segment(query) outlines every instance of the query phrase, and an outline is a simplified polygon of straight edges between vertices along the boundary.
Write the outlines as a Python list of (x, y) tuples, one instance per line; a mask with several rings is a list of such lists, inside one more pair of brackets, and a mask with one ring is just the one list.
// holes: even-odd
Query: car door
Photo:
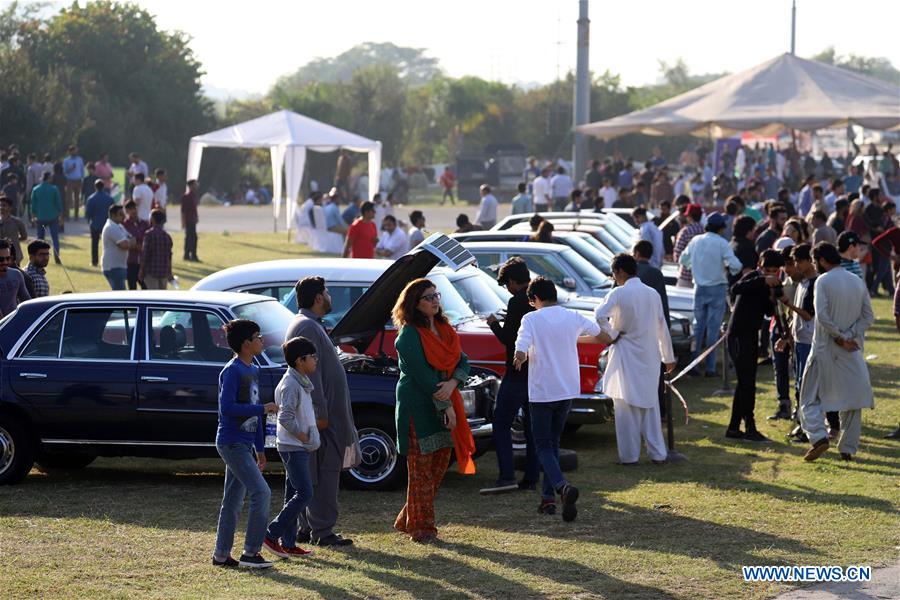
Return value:
[(138, 410), (138, 424), (143, 435), (148, 439), (180, 445), (214, 445), (217, 426), (219, 373), (233, 355), (222, 329), (226, 319), (214, 308), (155, 305), (147, 307), (144, 324), (143, 355), (137, 366)]
[(13, 391), (23, 402), (31, 404), (40, 417), (40, 436), (45, 443), (104, 441), (129, 441), (135, 436), (136, 404), (135, 376), (136, 372), (135, 345), (138, 308), (121, 306), (91, 307), (73, 306), (59, 310), (50, 316), (37, 328), (10, 365), (10, 384)]

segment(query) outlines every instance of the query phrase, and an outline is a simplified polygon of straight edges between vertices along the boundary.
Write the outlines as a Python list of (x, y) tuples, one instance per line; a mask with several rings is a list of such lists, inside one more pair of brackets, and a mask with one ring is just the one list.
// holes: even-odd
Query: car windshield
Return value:
[[(441, 302), (444, 313), (451, 323), (473, 318), (475, 314), (444, 274), (431, 273), (427, 276), (436, 286), (442, 297)], [(337, 283), (328, 286), (332, 300), (332, 311), (323, 318), (326, 329), (333, 329), (360, 297), (369, 289), (370, 285), (344, 285)], [(296, 292), (292, 289), (283, 299), (280, 303), (292, 313), (297, 311)], [(390, 326), (389, 322), (386, 326)]]
[(569, 248), (560, 253), (563, 258), (592, 289), (612, 287), (612, 281), (574, 250)]
[(595, 232), (601, 243), (606, 246), (609, 250), (615, 254), (622, 252), (627, 252), (625, 245), (621, 243), (618, 239), (607, 230), (608, 225), (598, 228)]
[(634, 235), (635, 229), (622, 219), (612, 214), (603, 226), (618, 240), (624, 245), (627, 246), (632, 243)]
[(461, 271), (461, 276), (453, 277), (453, 283), (455, 288), (473, 311), (479, 315), (495, 314), (505, 310), (510, 294), (506, 289), (498, 285), (497, 281), (476, 267)]
[[(611, 274), (611, 261), (607, 258), (606, 254), (601, 252), (588, 241), (589, 236), (582, 237), (577, 235), (571, 235), (566, 238), (567, 242), (575, 251), (607, 276)], [(598, 246), (603, 246), (598, 243)]]
[(260, 331), (263, 337), (264, 347), (264, 353), (271, 363), (278, 364), (284, 364), (285, 360), (282, 347), (286, 333), (294, 317), (293, 313), (275, 300), (269, 300), (235, 306), (232, 310), (236, 318), (255, 321), (260, 327)]

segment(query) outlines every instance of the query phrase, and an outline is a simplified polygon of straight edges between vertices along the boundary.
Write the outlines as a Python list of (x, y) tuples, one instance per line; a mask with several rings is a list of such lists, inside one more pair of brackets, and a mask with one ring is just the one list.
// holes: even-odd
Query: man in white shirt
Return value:
[(126, 195), (126, 197), (132, 197), (131, 194), (135, 185), (135, 176), (139, 173), (143, 174), (146, 181), (150, 174), (148, 164), (141, 159), (138, 154), (133, 152), (129, 154), (130, 163), (126, 172), (127, 176), (127, 180), (129, 183)]
[(603, 206), (607, 208), (612, 208), (617, 199), (617, 192), (610, 178), (605, 178), (603, 187), (599, 190), (599, 196), (603, 198), (604, 202)]
[(157, 169), (155, 172), (156, 183), (155, 190), (153, 190), (153, 204), (158, 208), (164, 211), (166, 210), (167, 198), (167, 175), (165, 169)]
[(425, 237), (424, 229), (426, 222), (424, 215), (421, 210), (415, 210), (409, 213), (409, 217), (411, 226), (408, 231), (409, 245), (410, 248), (414, 248), (424, 241)]
[(533, 203), (535, 212), (547, 211), (550, 205), (551, 200), (550, 195), (550, 181), (549, 177), (550, 171), (549, 167), (545, 167), (541, 172), (540, 176), (534, 179), (532, 183), (533, 199)]
[(396, 260), (408, 252), (409, 248), (409, 239), (406, 233), (398, 227), (396, 218), (392, 215), (386, 215), (382, 221), (382, 231), (374, 253), (379, 257), (391, 260)]
[(495, 196), (491, 192), (491, 188), (486, 184), (482, 184), (480, 188), (481, 202), (474, 223), (480, 225), (485, 231), (490, 229), (497, 223), (497, 212), (498, 202)]
[(134, 176), (134, 182), (135, 186), (132, 192), (132, 199), (136, 202), (138, 213), (138, 219), (149, 222), (154, 196), (153, 192), (149, 186), (145, 183), (145, 175), (142, 173), (136, 173)]
[(638, 462), (642, 436), (647, 446), (648, 455), (655, 464), (664, 463), (667, 457), (667, 450), (662, 434), (658, 394), (659, 363), (664, 363), (668, 372), (674, 370), (676, 362), (660, 296), (654, 289), (643, 284), (637, 276), (637, 262), (631, 255), (619, 254), (612, 261), (612, 273), (617, 285), (605, 298), (594, 314), (602, 331), (599, 342), (611, 345), (608, 365), (604, 373), (604, 392), (613, 398), (618, 451), (621, 464), (630, 465)]
[(123, 206), (115, 204), (109, 207), (108, 219), (101, 233), (102, 244), (101, 267), (104, 275), (109, 283), (112, 290), (126, 290), (126, 285), (128, 251), (137, 247), (134, 240), (122, 224), (126, 218)]
[(566, 172), (564, 167), (560, 166), (556, 169), (556, 173), (550, 180), (551, 195), (553, 202), (553, 209), (556, 211), (564, 211), (569, 200), (570, 195), (574, 186), (571, 177)]
[(646, 208), (642, 206), (632, 209), (632, 217), (639, 228), (635, 233), (636, 241), (645, 240), (651, 243), (653, 247), (653, 254), (649, 261), (651, 265), (659, 269), (661, 268), (663, 260), (664, 246), (662, 232), (657, 225), (648, 219)]
[(577, 344), (579, 336), (598, 336), (601, 330), (597, 323), (578, 313), (557, 305), (557, 291), (553, 282), (543, 277), (537, 277), (529, 283), (526, 294), (530, 302), (537, 310), (523, 316), (515, 344), (514, 368), (520, 369), (527, 360), (529, 364), (528, 388), (532, 430), (536, 451), (544, 473), (541, 503), (538, 510), (542, 514), (555, 514), (555, 495), (559, 492), (563, 504), (562, 515), (564, 521), (573, 521), (577, 515), (576, 503), (579, 493), (576, 487), (568, 483), (559, 467), (559, 442), (573, 398), (580, 394), (579, 364)]

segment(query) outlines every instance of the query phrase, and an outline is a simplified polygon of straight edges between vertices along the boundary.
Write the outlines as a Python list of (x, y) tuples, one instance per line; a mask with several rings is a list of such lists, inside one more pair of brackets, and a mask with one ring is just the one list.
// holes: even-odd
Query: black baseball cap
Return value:
[(844, 252), (851, 246), (855, 244), (865, 244), (867, 243), (861, 240), (856, 232), (850, 231), (844, 231), (837, 237), (837, 244), (839, 252)]

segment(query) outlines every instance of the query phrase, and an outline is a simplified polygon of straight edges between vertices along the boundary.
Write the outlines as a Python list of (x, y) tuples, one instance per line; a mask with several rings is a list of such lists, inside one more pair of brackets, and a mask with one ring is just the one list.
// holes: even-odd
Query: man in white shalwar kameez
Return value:
[(636, 260), (629, 255), (619, 254), (612, 260), (612, 273), (618, 286), (611, 291), (594, 312), (602, 332), (600, 342), (611, 343), (608, 366), (604, 374), (604, 392), (614, 400), (615, 425), (620, 462), (624, 465), (638, 463), (642, 436), (651, 460), (658, 464), (667, 459), (667, 449), (663, 438), (658, 398), (659, 366), (662, 361), (670, 373), (675, 368), (676, 362), (660, 296), (654, 289), (643, 284), (637, 276)]
[(812, 445), (804, 457), (808, 461), (815, 460), (829, 448), (824, 415), (828, 411), (840, 411), (841, 435), (838, 445), (843, 460), (852, 460), (858, 449), (861, 431), (862, 408), (874, 408), (873, 392), (863, 349), (865, 331), (874, 323), (874, 315), (865, 285), (860, 278), (840, 266), (841, 258), (836, 247), (827, 242), (820, 242), (813, 250), (813, 258), (820, 273), (815, 284), (815, 326), (812, 341), (812, 348), (803, 374), (800, 393), (800, 407), (801, 425)]

